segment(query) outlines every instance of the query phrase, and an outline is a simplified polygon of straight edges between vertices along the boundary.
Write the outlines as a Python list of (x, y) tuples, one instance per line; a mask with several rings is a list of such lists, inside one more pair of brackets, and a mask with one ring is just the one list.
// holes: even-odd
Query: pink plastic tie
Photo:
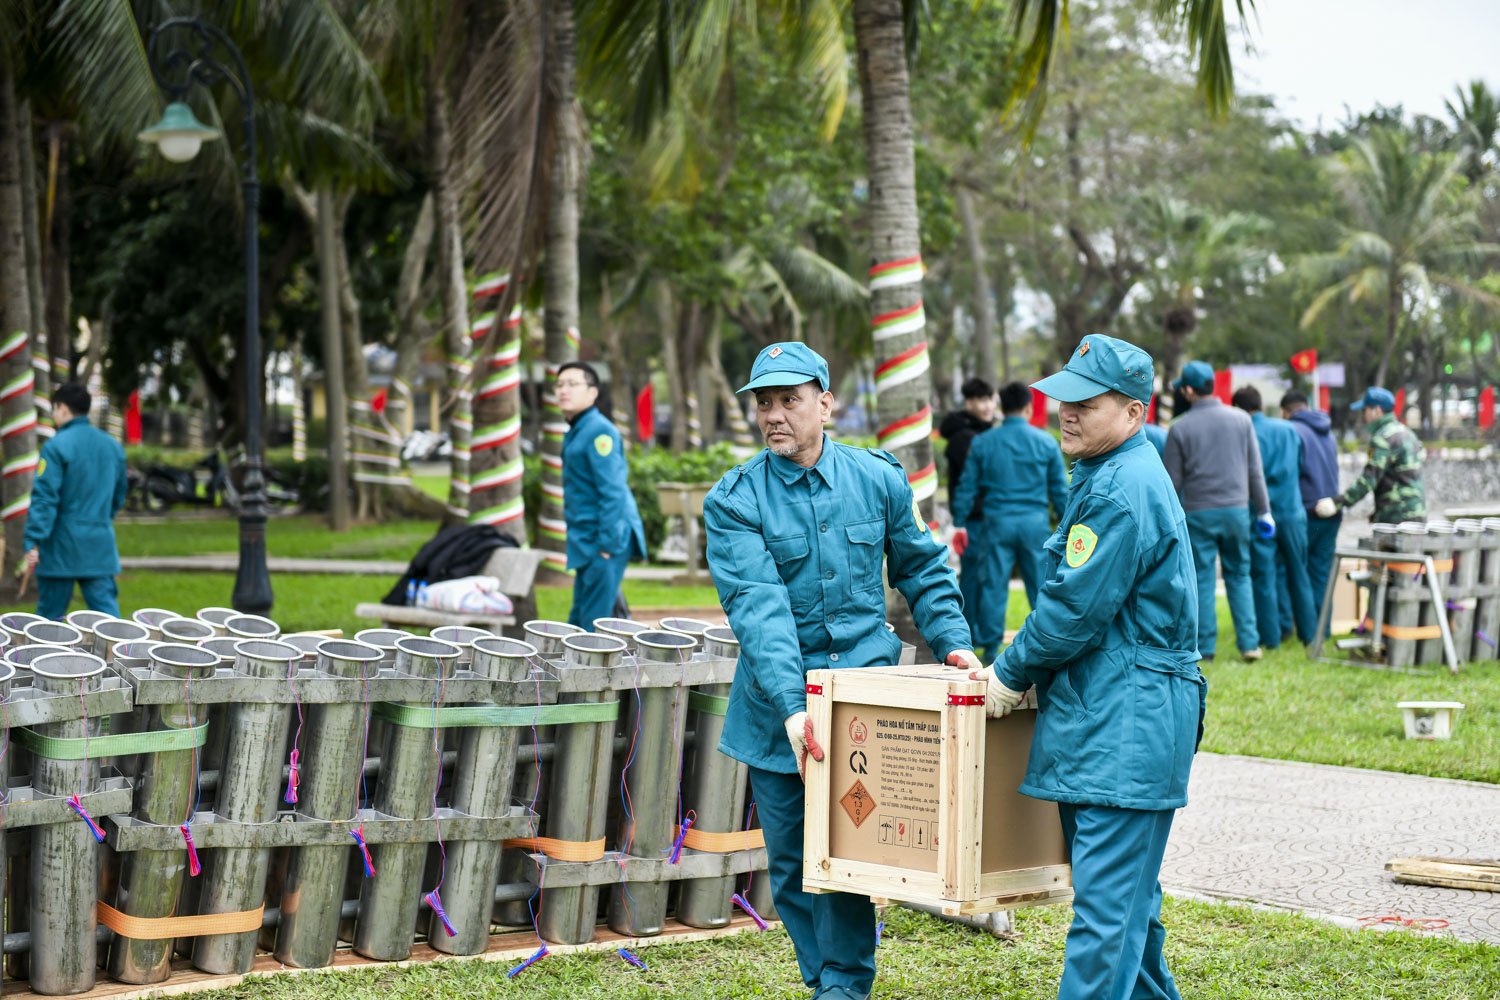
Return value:
[(194, 841), (188, 824), (184, 823), (179, 826), (182, 833), (187, 847), (190, 875), (196, 877), (201, 873), (201, 866)]
[(625, 948), (622, 947), (617, 949), (619, 955), (631, 965), (643, 971), (647, 971), (648, 966), (638, 957)]
[(376, 874), (372, 858), (364, 838), (362, 824), (357, 830), (350, 830), (349, 833), (361, 849), (366, 877), (372, 877)]
[(290, 754), (289, 761), (289, 776), (284, 801), (289, 804), (296, 804), (298, 800), (298, 790), (300, 782), (300, 753), (299, 749), (293, 749)]
[(510, 969), (507, 974), (507, 978), (514, 978), (541, 959), (546, 957), (549, 953), (545, 943), (535, 953), (520, 964)]
[(423, 898), (428, 902), (434, 912), (441, 920), (449, 937), (457, 934), (443, 907), (437, 888), (425, 894)]
[(677, 865), (680, 860), (680, 856), (686, 836), (695, 819), (695, 815), (691, 810), (684, 820), (678, 834), (671, 847), (668, 860), (670, 864)]
[(96, 841), (100, 843), (104, 842), (106, 834), (95, 821), (83, 805), (78, 794), (73, 794), (68, 801), (74, 810), (87, 824)]
[(742, 895), (736, 893), (731, 896), (733, 902), (742, 908), (752, 919), (760, 930), (764, 930), (768, 929), (768, 924), (754, 909)]

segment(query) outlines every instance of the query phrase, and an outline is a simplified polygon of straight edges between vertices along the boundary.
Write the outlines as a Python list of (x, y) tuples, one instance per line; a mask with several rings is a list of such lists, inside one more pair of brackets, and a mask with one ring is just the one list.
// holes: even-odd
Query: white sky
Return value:
[(1232, 49), (1238, 86), (1275, 97), (1278, 108), (1304, 128), (1332, 127), (1343, 119), (1345, 103), (1356, 113), (1373, 109), (1375, 104), (1403, 104), (1408, 114), (1420, 112), (1446, 119), (1444, 100), (1453, 98), (1455, 85), (1480, 77), (1500, 87), (1500, 0), (1257, 0), (1250, 30), (1256, 52), (1248, 55), (1238, 44)]

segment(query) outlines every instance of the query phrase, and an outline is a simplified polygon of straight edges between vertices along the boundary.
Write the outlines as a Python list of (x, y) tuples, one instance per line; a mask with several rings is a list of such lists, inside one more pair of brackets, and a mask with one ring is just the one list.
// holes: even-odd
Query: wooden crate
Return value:
[(1023, 796), (1016, 791), (1024, 773), (1036, 714), (1033, 700), (1004, 719), (986, 719), (984, 708), (985, 683), (969, 680), (967, 670), (935, 665), (811, 671), (807, 678), (807, 710), (826, 750), (824, 762), (807, 761), (803, 889), (812, 892), (844, 891), (889, 900), (927, 904), (949, 914), (974, 914), (1071, 900), (1071, 882), (1056, 804)]

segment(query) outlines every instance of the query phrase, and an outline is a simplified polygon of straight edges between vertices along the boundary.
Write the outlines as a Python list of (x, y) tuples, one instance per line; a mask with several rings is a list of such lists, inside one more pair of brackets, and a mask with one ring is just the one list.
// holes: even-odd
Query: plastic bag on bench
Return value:
[(440, 611), (505, 615), (514, 613), (513, 601), (500, 591), (498, 578), (486, 576), (470, 576), (457, 579), (430, 583), (419, 589), (415, 602), (417, 607)]

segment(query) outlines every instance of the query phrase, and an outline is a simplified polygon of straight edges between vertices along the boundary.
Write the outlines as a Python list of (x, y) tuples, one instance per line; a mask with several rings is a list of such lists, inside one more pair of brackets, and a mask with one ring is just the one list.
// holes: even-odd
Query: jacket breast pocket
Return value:
[(852, 593), (880, 589), (882, 560), (884, 551), (885, 523), (883, 517), (846, 524), (845, 530), (849, 553), (849, 568)]
[(811, 603), (813, 597), (812, 590), (815, 585), (809, 566), (809, 544), (805, 532), (766, 538), (766, 544), (782, 581), (787, 588), (790, 602), (793, 607), (804, 606)]

